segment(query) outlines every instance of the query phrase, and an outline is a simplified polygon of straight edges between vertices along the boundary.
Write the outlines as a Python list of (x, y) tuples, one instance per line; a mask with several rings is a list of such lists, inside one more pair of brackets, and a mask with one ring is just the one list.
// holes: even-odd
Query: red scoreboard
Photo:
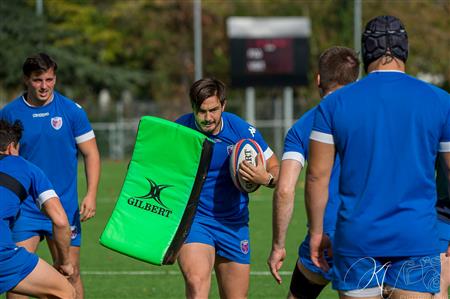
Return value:
[(294, 17), (280, 18), (265, 18), (231, 17), (228, 21), (228, 35), (230, 39), (231, 69), (231, 77), (232, 85), (236, 87), (263, 86), (286, 86), (307, 85), (307, 79), (309, 56), (309, 19)]

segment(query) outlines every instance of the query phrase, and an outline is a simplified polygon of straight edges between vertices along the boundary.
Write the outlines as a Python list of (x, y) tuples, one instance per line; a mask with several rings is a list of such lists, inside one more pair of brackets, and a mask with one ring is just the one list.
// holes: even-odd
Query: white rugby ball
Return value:
[(237, 188), (243, 192), (248, 193), (254, 192), (258, 189), (260, 185), (249, 182), (244, 180), (239, 173), (239, 169), (240, 165), (243, 161), (247, 161), (251, 164), (257, 166), (257, 156), (259, 155), (265, 166), (264, 154), (261, 148), (257, 142), (251, 139), (242, 139), (234, 145), (230, 158), (230, 172), (233, 182)]

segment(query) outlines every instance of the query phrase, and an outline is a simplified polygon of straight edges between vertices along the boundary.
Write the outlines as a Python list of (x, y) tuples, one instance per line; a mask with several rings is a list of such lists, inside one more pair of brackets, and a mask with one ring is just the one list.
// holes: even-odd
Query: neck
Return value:
[(25, 100), (26, 98), (27, 103), (34, 107), (41, 107), (46, 105), (52, 101), (54, 96), (54, 94), (51, 95), (48, 100), (44, 101), (43, 101), (30, 97), (30, 93), (26, 93), (25, 96)]
[(399, 59), (388, 56), (383, 56), (369, 65), (367, 71), (369, 73), (373, 71), (382, 70), (389, 70), (400, 71), (405, 72), (405, 64), (400, 60)]

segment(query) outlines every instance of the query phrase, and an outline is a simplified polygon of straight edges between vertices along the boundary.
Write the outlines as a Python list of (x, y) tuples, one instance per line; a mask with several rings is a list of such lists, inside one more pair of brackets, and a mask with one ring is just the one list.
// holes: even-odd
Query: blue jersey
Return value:
[[(13, 177), (21, 183), (32, 199), (36, 209), (40, 209), (43, 203), (50, 198), (57, 196), (49, 180), (39, 168), (21, 157), (9, 155), (0, 160), (0, 171)], [(2, 249), (15, 247), (15, 244), (12, 239), (11, 228), (18, 213), (20, 208), (20, 200), (15, 193), (5, 187), (0, 186), (0, 197), (1, 201), (0, 208), (0, 261)]]
[[(206, 179), (202, 189), (196, 215), (201, 216), (213, 217), (219, 220), (228, 221), (236, 223), (248, 223), (248, 194), (240, 192), (233, 184), (229, 168), (229, 158), (234, 144), (244, 138), (250, 138), (255, 140), (260, 146), (264, 152), (265, 160), (269, 159), (273, 153), (264, 140), (258, 130), (234, 114), (224, 112), (222, 115), (222, 127), (220, 132), (216, 135), (208, 135), (211, 139), (215, 141), (212, 158)], [(176, 122), (190, 128), (194, 129), (198, 131), (195, 121), (194, 115), (191, 113), (178, 118)]]
[[(80, 106), (57, 92), (54, 92), (53, 100), (47, 105), (40, 107), (29, 106), (22, 95), (4, 107), (0, 112), (0, 117), (13, 121), (18, 119), (23, 123), (24, 131), (20, 144), (19, 155), (32, 162), (42, 169), (52, 183), (70, 220), (78, 209), (77, 180), (77, 144), (87, 141), (95, 137), (85, 112)], [(47, 219), (47, 217), (39, 211), (31, 200), (27, 199), (24, 203), (21, 214), (25, 217)]]
[(327, 143), (334, 144), (341, 160), (339, 194), (342, 201), (337, 220), (334, 246), (336, 252), (345, 256), (370, 256), (374, 257), (431, 255), (439, 252), (435, 209), (436, 193), (434, 164), (438, 151), (450, 151), (450, 99), (447, 92), (398, 71), (378, 71), (371, 73), (359, 82), (348, 85), (336, 91), (320, 103), (316, 113), (311, 139)]
[[(313, 125), (316, 108), (313, 108), (305, 113), (293, 126), (288, 132), (285, 139), (284, 148), (284, 152), (282, 160), (286, 160), (288, 159), (297, 161), (304, 167), (305, 162), (308, 158), (309, 146), (309, 139)], [(330, 233), (334, 232), (339, 204), (338, 188), (340, 164), (338, 156), (336, 156), (330, 179), (329, 190), (329, 197), (324, 217), (324, 230), (326, 233)]]

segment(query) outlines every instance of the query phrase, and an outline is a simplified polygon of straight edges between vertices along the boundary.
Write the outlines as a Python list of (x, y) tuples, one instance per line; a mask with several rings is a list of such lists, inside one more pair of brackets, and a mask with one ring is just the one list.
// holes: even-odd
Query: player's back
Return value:
[(373, 72), (362, 80), (336, 92), (322, 108), (327, 111), (332, 111), (328, 120), (332, 124), (334, 141), (341, 160), (340, 196), (343, 202), (339, 217), (336, 238), (336, 249), (343, 255), (369, 254), (375, 256), (423, 255), (437, 252), (435, 222), (436, 216), (434, 207), (436, 196), (434, 177), (434, 162), (442, 137), (449, 138), (450, 101), (447, 93), (432, 86), (400, 72)]

